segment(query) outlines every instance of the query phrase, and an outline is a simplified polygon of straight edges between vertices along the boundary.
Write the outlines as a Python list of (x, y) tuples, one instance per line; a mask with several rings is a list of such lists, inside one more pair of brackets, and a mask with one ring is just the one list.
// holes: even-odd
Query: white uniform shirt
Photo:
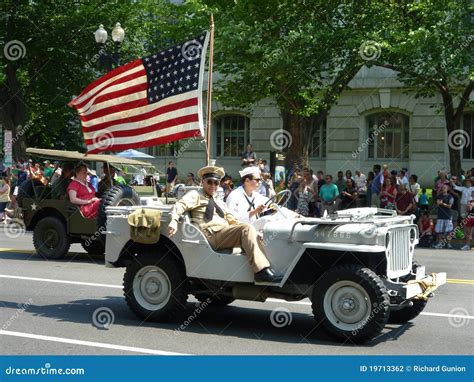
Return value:
[[(228, 196), (226, 200), (227, 205), (229, 209), (236, 218), (240, 221), (247, 223), (252, 223), (257, 219), (256, 215), (249, 217), (249, 212), (256, 209), (260, 205), (264, 204), (270, 199), (254, 191), (249, 198), (245, 193), (243, 186), (240, 186), (231, 192)], [(249, 200), (253, 205), (252, 207), (249, 203)]]

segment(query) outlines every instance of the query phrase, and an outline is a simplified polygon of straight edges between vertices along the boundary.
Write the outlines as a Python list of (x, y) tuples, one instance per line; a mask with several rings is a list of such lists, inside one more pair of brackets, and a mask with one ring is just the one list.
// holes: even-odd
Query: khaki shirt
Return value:
[(206, 223), (204, 220), (204, 216), (209, 200), (209, 196), (202, 191), (192, 190), (184, 195), (175, 205), (170, 213), (171, 217), (171, 221), (178, 221), (181, 216), (186, 212), (190, 212), (193, 224), (197, 224), (202, 231), (207, 230), (211, 232), (215, 232), (219, 231), (225, 227), (231, 225), (238, 224), (239, 222), (228, 209), (225, 203), (215, 198), (214, 199), (216, 203), (224, 212), (224, 218), (221, 218), (215, 210), (214, 212), (213, 219)]

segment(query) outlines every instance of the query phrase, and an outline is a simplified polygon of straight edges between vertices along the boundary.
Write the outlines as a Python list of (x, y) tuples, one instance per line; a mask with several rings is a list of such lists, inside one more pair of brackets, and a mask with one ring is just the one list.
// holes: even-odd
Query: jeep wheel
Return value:
[(105, 252), (105, 244), (102, 237), (92, 237), (86, 240), (82, 240), (81, 243), (82, 248), (89, 254), (92, 255), (103, 255)]
[(208, 298), (210, 300), (210, 304), (215, 307), (223, 307), (228, 305), (235, 301), (233, 297), (221, 295), (215, 295), (203, 293), (199, 294), (196, 294), (195, 297), (199, 302), (204, 303), (204, 302), (209, 303)]
[(343, 340), (348, 340), (355, 343), (362, 343), (372, 339), (380, 333), (387, 322), (389, 315), (389, 298), (386, 287), (378, 276), (371, 270), (355, 264), (350, 264), (337, 267), (325, 273), (314, 287), (312, 302), (313, 313), (316, 320), (331, 336)]
[(140, 198), (137, 192), (132, 188), (128, 186), (121, 185), (117, 185), (109, 189), (102, 197), (101, 202), (99, 206), (97, 220), (97, 224), (99, 231), (105, 229), (106, 225), (107, 216), (106, 215), (106, 208), (110, 206), (127, 206), (140, 205)]
[(60, 259), (66, 256), (70, 247), (70, 243), (65, 224), (58, 218), (49, 216), (42, 219), (35, 226), (33, 234), (33, 243), (36, 250), (39, 255), (47, 259)]
[(187, 291), (186, 278), (185, 272), (182, 266), (178, 261), (171, 257), (147, 254), (144, 254), (139, 256), (127, 266), (123, 281), (125, 299), (132, 311), (141, 319), (165, 322), (173, 320), (185, 307), (188, 295)]

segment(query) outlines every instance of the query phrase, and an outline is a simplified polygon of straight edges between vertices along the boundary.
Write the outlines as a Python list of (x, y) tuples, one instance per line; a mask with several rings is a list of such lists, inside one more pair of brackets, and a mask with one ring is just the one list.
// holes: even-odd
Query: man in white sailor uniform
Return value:
[(168, 228), (168, 235), (171, 237), (176, 234), (179, 220), (182, 215), (189, 211), (194, 221), (205, 235), (211, 247), (215, 250), (237, 247), (242, 247), (248, 258), (254, 274), (255, 282), (279, 283), (283, 277), (274, 273), (269, 262), (259, 244), (256, 230), (252, 225), (240, 222), (228, 209), (224, 202), (214, 198), (221, 179), (224, 175), (224, 169), (213, 166), (208, 166), (200, 169), (198, 173), (202, 181), (202, 190), (191, 190), (178, 200), (170, 213), (171, 219)]
[(260, 169), (255, 166), (251, 166), (239, 171), (241, 179), (241, 185), (229, 194), (226, 200), (227, 205), (230, 210), (237, 219), (243, 222), (250, 223), (254, 223), (257, 219), (258, 215), (268, 207), (264, 205), (270, 200), (258, 192), (257, 191), (262, 181)]

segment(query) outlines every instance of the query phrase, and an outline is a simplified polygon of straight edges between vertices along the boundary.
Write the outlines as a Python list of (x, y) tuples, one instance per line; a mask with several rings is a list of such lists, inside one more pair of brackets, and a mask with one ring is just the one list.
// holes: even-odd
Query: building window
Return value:
[(462, 121), (464, 134), (462, 138), (462, 142), (465, 143), (463, 147), (463, 159), (474, 159), (474, 112), (464, 113)]
[(389, 113), (385, 112), (371, 115), (367, 117), (368, 127), (368, 158), (373, 159), (383, 159), (387, 158), (394, 159), (409, 159), (409, 117), (400, 113)]
[(308, 156), (311, 158), (326, 158), (327, 129), (326, 120), (316, 129), (315, 128), (314, 134), (311, 140), (309, 145)]
[(249, 127), (250, 121), (248, 117), (237, 115), (226, 115), (215, 118), (214, 125), (216, 132), (216, 157), (240, 157), (242, 153), (246, 150), (246, 146), (249, 141)]

